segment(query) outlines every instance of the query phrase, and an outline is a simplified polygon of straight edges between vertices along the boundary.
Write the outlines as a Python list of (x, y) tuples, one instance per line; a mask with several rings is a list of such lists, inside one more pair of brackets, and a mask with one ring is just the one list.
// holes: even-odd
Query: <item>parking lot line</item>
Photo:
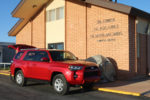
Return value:
[(9, 76), (11, 74), (1, 73), (0, 74), (2, 75)]
[(128, 95), (137, 96), (141, 96), (141, 94), (139, 93), (129, 92), (116, 90), (104, 88), (98, 88), (99, 91), (108, 92), (121, 94)]

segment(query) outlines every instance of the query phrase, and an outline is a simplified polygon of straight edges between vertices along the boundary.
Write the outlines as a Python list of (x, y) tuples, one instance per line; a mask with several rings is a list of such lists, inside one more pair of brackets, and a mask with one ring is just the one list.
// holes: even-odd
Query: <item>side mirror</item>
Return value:
[(40, 61), (45, 62), (49, 62), (50, 60), (48, 58), (44, 57), (40, 59), (42, 60)]

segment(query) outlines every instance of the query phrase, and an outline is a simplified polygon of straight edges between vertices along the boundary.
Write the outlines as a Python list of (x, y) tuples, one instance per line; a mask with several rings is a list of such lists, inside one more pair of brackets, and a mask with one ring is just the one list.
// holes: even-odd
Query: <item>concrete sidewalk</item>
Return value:
[[(109, 92), (122, 94), (126, 95), (141, 96), (145, 96), (150, 97), (150, 77), (143, 77), (139, 78), (130, 80), (122, 81), (124, 80), (119, 81), (119, 80), (114, 82), (104, 83), (99, 83), (95, 84), (94, 89), (96, 89), (100, 91)], [(3, 75), (9, 76), (10, 75), (10, 71), (8, 70), (0, 70), (0, 74)]]
[(100, 91), (109, 92), (123, 94), (127, 95), (140, 96), (145, 96), (150, 97), (150, 77), (143, 77), (145, 78), (138, 79), (134, 79), (126, 81), (118, 81), (107, 83), (96, 84), (95, 87), (96, 88)]

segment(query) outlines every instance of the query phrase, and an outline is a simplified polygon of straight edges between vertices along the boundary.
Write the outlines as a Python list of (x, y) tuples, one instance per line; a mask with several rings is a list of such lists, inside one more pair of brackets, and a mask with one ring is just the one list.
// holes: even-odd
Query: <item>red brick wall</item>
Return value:
[[(119, 68), (120, 69), (124, 70), (129, 71), (129, 16), (118, 12), (107, 9), (92, 5), (88, 4), (86, 10), (85, 5), (87, 5), (79, 1), (73, 2), (75, 0), (67, 0), (66, 7), (67, 7), (66, 14), (67, 12), (66, 19), (66, 49), (71, 51), (72, 52), (80, 58), (84, 58), (96, 55), (103, 55), (103, 56), (112, 58), (116, 61)], [(87, 18), (86, 16), (87, 13)]]
[(40, 11), (32, 21), (28, 22), (29, 23), (25, 25), (23, 29), (22, 27), (22, 30), (17, 34), (16, 39), (16, 43), (19, 44), (25, 44), (34, 46), (40, 48), (45, 48), (45, 44), (46, 46), (45, 41), (45, 9), (42, 9), (44, 10)]
[[(88, 13), (87, 11), (87, 41), (88, 47), (87, 52), (88, 50), (87, 55), (88, 57), (100, 54), (106, 57), (109, 57), (113, 59), (117, 62), (118, 68), (118, 69), (125, 70), (129, 71), (129, 21), (128, 23), (129, 18), (128, 15), (124, 14), (118, 12), (103, 8), (92, 5), (89, 7), (87, 9)], [(108, 21), (109, 20), (111, 21)]]
[(32, 31), (33, 29), (32, 34), (33, 34), (32, 37), (33, 35), (32, 40), (32, 45), (37, 47), (40, 48), (45, 48), (46, 44), (45, 43), (45, 9), (43, 9), (33, 20), (32, 25), (33, 25), (32, 29), (33, 27)]
[(16, 44), (24, 44), (31, 45), (31, 24), (29, 21), (25, 26), (16, 36)]
[(137, 72), (137, 50), (136, 52), (137, 48), (137, 42), (136, 44), (137, 41), (136, 36), (137, 38), (136, 30), (135, 19), (136, 21), (135, 17), (129, 16), (129, 71), (131, 72), (135, 72), (133, 73)]
[[(65, 47), (66, 45), (66, 50), (68, 50), (72, 52), (78, 57), (81, 59), (87, 58), (86, 57), (86, 12), (85, 14), (86, 9), (85, 4), (80, 2), (81, 1), (75, 0), (66, 0), (66, 43)], [(73, 1), (75, 2), (72, 2)]]

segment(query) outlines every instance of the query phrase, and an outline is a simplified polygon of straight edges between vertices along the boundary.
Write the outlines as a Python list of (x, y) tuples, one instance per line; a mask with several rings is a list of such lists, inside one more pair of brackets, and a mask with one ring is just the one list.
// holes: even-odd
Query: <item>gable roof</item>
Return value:
[(123, 13), (130, 15), (135, 16), (141, 17), (145, 19), (150, 20), (150, 13), (148, 13), (139, 9), (129, 6), (126, 5), (113, 2), (101, 0), (84, 0), (85, 2), (91, 4), (105, 8), (109, 9)]
[[(12, 27), (12, 28), (8, 33), (9, 36), (16, 36), (18, 33), (28, 22), (39, 10), (41, 8), (50, 1), (52, 0), (22, 0), (14, 10), (12, 13), (12, 14), (13, 17), (17, 17), (21, 19)], [(130, 15), (135, 16), (137, 16), (148, 20), (149, 22), (150, 20), (150, 13), (145, 12), (136, 8), (122, 4), (116, 3), (110, 1), (100, 0), (80, 0), (80, 1), (91, 4), (102, 7), (104, 8), (113, 10), (119, 12)]]

